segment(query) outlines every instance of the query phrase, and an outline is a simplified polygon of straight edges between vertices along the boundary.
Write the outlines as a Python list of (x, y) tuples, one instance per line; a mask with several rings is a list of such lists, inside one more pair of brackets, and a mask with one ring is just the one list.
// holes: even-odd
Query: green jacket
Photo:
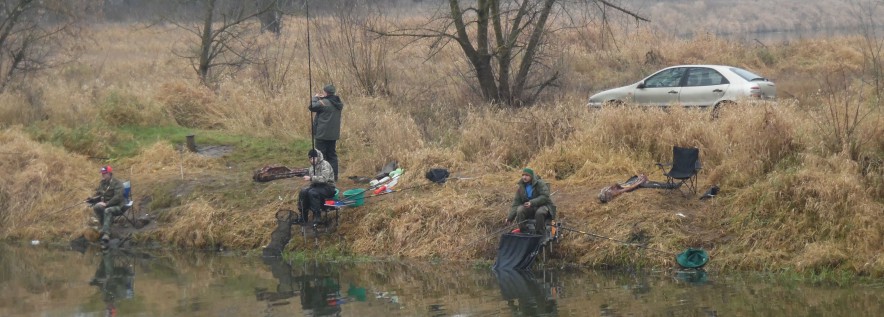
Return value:
[(100, 196), (102, 201), (106, 203), (107, 207), (120, 206), (123, 202), (123, 185), (121, 181), (112, 177), (106, 180), (102, 179), (96, 191), (96, 195)]
[(536, 208), (543, 206), (548, 206), (551, 218), (555, 220), (556, 208), (550, 197), (551, 194), (549, 185), (544, 181), (535, 176), (533, 177), (531, 183), (534, 188), (532, 197), (527, 197), (526, 184), (520, 180), (518, 183), (519, 186), (515, 195), (508, 218), (510, 220), (515, 219), (517, 208), (530, 200), (532, 206)]
[(313, 124), (314, 139), (321, 140), (337, 140), (340, 138), (341, 118), (341, 113), (344, 105), (340, 98), (336, 95), (330, 95), (323, 98), (313, 97), (309, 110), (316, 113)]

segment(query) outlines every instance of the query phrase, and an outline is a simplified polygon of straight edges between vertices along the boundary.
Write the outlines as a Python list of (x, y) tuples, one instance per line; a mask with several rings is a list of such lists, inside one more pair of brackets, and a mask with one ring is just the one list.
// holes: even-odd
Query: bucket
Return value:
[(341, 200), (348, 201), (352, 201), (353, 203), (349, 205), (355, 207), (364, 205), (364, 195), (365, 189), (361, 189), (357, 188), (358, 189), (352, 189), (344, 191)]

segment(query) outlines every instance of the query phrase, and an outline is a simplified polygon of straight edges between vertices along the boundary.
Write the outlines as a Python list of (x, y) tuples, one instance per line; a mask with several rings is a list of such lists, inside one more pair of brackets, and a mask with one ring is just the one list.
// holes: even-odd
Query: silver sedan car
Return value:
[(772, 100), (776, 98), (776, 88), (774, 83), (763, 77), (741, 68), (718, 65), (680, 65), (666, 68), (655, 73), (636, 83), (626, 86), (600, 92), (590, 97), (589, 106), (598, 107), (604, 104), (613, 104), (632, 103), (644, 105), (657, 105), (661, 106), (676, 105), (704, 107), (717, 106), (721, 104), (749, 98), (764, 100)]

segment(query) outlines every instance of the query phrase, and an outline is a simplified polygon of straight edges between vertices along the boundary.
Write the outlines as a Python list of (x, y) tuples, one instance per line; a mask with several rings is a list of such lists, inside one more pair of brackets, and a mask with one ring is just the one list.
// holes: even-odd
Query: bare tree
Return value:
[(387, 62), (391, 48), (387, 38), (380, 37), (367, 30), (376, 28), (375, 25), (383, 22), (381, 15), (373, 11), (370, 1), (362, 0), (345, 0), (337, 3), (333, 8), (332, 12), (334, 26), (323, 23), (329, 20), (315, 19), (312, 25), (318, 32), (317, 40), (319, 49), (333, 52), (338, 52), (342, 54), (323, 54), (319, 55), (325, 65), (332, 63), (339, 65), (352, 77), (364, 93), (371, 96), (388, 95), (390, 75), (388, 71)]
[(23, 80), (29, 75), (57, 64), (67, 59), (59, 55), (62, 47), (60, 39), (74, 35), (78, 30), (75, 26), (78, 14), (89, 5), (89, 1), (13, 0), (0, 0), (0, 92), (2, 92), (12, 83)]
[[(373, 30), (384, 36), (402, 36), (433, 40), (433, 46), (439, 48), (450, 42), (456, 43), (464, 53), (471, 66), (482, 95), (486, 100), (516, 106), (532, 104), (543, 90), (555, 84), (561, 73), (545, 63), (544, 55), (548, 48), (547, 38), (555, 31), (574, 21), (575, 15), (570, 9), (585, 9), (594, 3), (598, 9), (611, 8), (643, 21), (648, 20), (610, 2), (602, 0), (484, 0), (469, 1), (447, 0), (448, 7), (423, 24), (415, 27), (400, 27), (392, 31)], [(557, 17), (562, 17), (562, 25), (551, 22)], [(539, 71), (542, 66), (548, 69), (544, 74)]]
[(256, 8), (258, 11), (258, 18), (261, 24), (261, 32), (269, 31), (277, 36), (281, 36), (282, 22), (282, 11), (279, 2), (282, 0), (256, 0)]
[[(210, 86), (224, 75), (234, 72), (244, 66), (255, 62), (258, 45), (253, 19), (269, 10), (276, 9), (275, 1), (260, 1), (258, 9), (244, 1), (230, 0), (183, 0), (179, 3), (178, 16), (166, 20), (193, 35), (187, 49), (183, 51), (175, 51), (176, 55), (189, 59), (202, 84)], [(195, 19), (187, 13), (196, 12), (200, 17)]]
[(884, 0), (855, 0), (853, 3), (853, 14), (859, 23), (859, 28), (863, 39), (862, 44), (862, 51), (864, 58), (864, 63), (863, 67), (865, 80), (873, 89), (877, 100), (875, 106), (880, 105), (884, 96), (884, 36), (882, 36), (882, 26), (884, 26)]

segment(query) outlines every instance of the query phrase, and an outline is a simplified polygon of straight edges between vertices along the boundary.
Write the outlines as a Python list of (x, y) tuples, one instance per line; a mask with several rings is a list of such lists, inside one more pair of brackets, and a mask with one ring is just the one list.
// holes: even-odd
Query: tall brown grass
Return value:
[[(397, 160), (406, 170), (402, 188), (425, 184), (422, 173), (432, 167), (445, 167), (463, 178), (370, 199), (364, 207), (345, 209), (341, 231), (347, 249), (364, 255), (467, 259), (494, 257), (495, 233), (499, 231), (521, 167), (530, 166), (552, 184), (561, 221), (572, 227), (619, 239), (644, 235), (649, 247), (672, 253), (690, 246), (707, 248), (716, 267), (762, 269), (790, 267), (810, 271), (839, 269), (880, 276), (884, 273), (881, 214), (884, 209), (882, 165), (884, 116), (868, 102), (850, 104), (871, 114), (855, 124), (856, 156), (837, 151), (824, 120), (830, 102), (818, 93), (822, 84), (806, 77), (859, 67), (862, 61), (855, 38), (838, 38), (759, 46), (706, 36), (686, 40), (667, 38), (648, 30), (613, 31), (618, 45), (596, 45), (601, 32), (590, 29), (559, 33), (556, 43), (567, 43), (560, 56), (568, 68), (564, 81), (535, 107), (513, 110), (482, 104), (464, 83), (464, 64), (455, 47), (447, 47), (427, 61), (428, 47), (394, 39), (387, 98), (361, 95), (356, 79), (334, 63), (318, 63), (313, 87), (307, 87), (306, 47), (292, 45), (292, 75), (276, 94), (267, 94), (258, 70), (246, 69), (236, 77), (220, 82), (215, 92), (202, 89), (186, 63), (169, 54), (181, 34), (103, 25), (95, 28), (97, 54), (34, 80), (33, 89), (44, 94), (11, 93), (0, 97), (2, 174), (0, 185), (0, 237), (58, 239), (77, 233), (89, 211), (55, 212), (70, 199), (87, 195), (97, 179), (97, 164), (64, 148), (86, 148), (90, 154), (102, 154), (104, 139), (115, 137), (115, 122), (137, 125), (173, 124), (216, 129), (225, 133), (277, 138), (283, 144), (309, 139), (310, 115), (305, 109), (310, 95), (325, 83), (335, 82), (345, 103), (342, 138), (339, 142), (342, 176), (375, 174), (386, 161)], [(123, 177), (136, 180), (141, 193), (166, 201), (159, 210), (143, 210), (160, 215), (157, 228), (136, 237), (186, 248), (256, 248), (267, 242), (276, 209), (293, 207), (294, 196), (301, 183), (296, 179), (256, 185), (249, 180), (251, 169), (268, 162), (228, 162), (180, 152), (166, 142), (143, 148), (138, 156), (112, 161)], [(584, 102), (591, 92), (632, 82), (662, 67), (682, 63), (732, 64), (775, 79), (782, 97), (777, 104), (743, 102), (725, 109), (716, 121), (706, 112), (673, 107), (667, 110), (629, 106), (588, 110)], [(655, 163), (671, 160), (672, 145), (700, 147), (703, 166), (699, 187), (717, 184), (723, 189), (718, 198), (704, 202), (661, 191), (642, 189), (603, 205), (593, 198), (599, 189), (641, 172), (662, 181)], [(556, 254), (567, 262), (590, 265), (674, 264), (669, 255), (569, 234)], [(54, 146), (33, 141), (57, 126), (82, 133), (85, 144)], [(302, 20), (291, 19), (284, 43), (302, 43)], [(361, 186), (342, 180), (341, 190)], [(21, 109), (29, 107), (42, 111), (38, 117)], [(310, 248), (295, 239), (291, 249)]]

